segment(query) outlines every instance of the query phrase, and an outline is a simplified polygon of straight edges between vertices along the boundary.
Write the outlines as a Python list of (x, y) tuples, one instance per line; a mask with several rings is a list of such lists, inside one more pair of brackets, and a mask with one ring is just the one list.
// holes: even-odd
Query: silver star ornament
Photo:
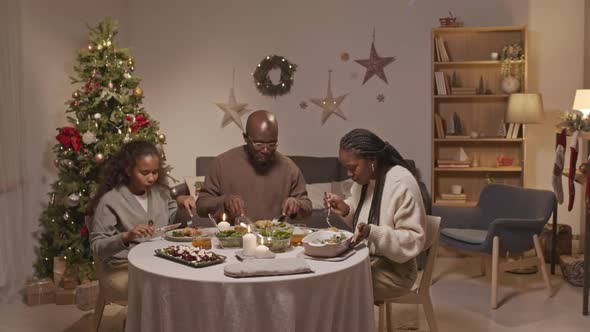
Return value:
[(322, 126), (333, 113), (345, 120), (347, 119), (344, 113), (340, 108), (341, 103), (342, 103), (348, 94), (348, 93), (338, 96), (334, 98), (331, 88), (331, 75), (332, 71), (330, 69), (329, 74), (327, 93), (326, 98), (310, 98), (310, 101), (314, 104), (322, 108), (322, 115), (321, 120)]
[(221, 125), (222, 127), (226, 127), (229, 123), (233, 121), (242, 131), (244, 130), (241, 118), (241, 114), (242, 115), (250, 110), (246, 109), (247, 103), (238, 103), (235, 97), (234, 91), (231, 87), (229, 97), (227, 103), (215, 103), (224, 113)]

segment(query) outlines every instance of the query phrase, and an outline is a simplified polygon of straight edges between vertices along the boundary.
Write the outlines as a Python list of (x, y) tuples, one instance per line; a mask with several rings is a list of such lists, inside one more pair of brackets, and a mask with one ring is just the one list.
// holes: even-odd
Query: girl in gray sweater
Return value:
[(113, 297), (119, 299), (127, 299), (127, 257), (129, 250), (143, 238), (150, 237), (154, 234), (154, 229), (175, 222), (178, 208), (177, 203), (170, 195), (163, 163), (158, 150), (152, 143), (145, 141), (133, 141), (123, 145), (119, 151), (109, 159), (102, 169), (99, 188), (89, 207), (89, 215), (92, 219), (90, 230), (90, 241), (98, 276), (102, 286), (112, 292)]

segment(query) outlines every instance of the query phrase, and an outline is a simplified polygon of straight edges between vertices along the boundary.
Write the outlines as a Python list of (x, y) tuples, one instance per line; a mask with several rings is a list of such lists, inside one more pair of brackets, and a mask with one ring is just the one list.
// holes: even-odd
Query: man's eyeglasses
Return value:
[(258, 149), (256, 150), (261, 150), (265, 148), (265, 147), (270, 150), (273, 150), (277, 148), (278, 144), (277, 142), (272, 142), (268, 143), (258, 142), (253, 141), (249, 136), (248, 139), (250, 141), (254, 148)]

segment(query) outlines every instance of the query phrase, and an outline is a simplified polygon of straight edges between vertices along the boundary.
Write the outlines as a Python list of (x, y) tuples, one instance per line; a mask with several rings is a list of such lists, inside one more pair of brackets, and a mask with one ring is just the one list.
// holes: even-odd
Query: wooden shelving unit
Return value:
[[(517, 138), (497, 137), (498, 128), (504, 119), (509, 97), (501, 88), (502, 77), (501, 72), (502, 60), (490, 60), (490, 52), (500, 52), (504, 46), (515, 43), (523, 45), (525, 60), (522, 66), (522, 72), (520, 92), (525, 92), (527, 87), (527, 39), (525, 26), (499, 26), (490, 27), (438, 28), (432, 30), (431, 44), (432, 102), (433, 133), (432, 150), (432, 197), (434, 205), (471, 206), (475, 205), (484, 186), (491, 181), (522, 186), (524, 181), (525, 145), (526, 138), (524, 124)], [(451, 95), (439, 95), (434, 72), (442, 72), (450, 79), (454, 72), (460, 79), (462, 87), (479, 87), (480, 77), (484, 82), (484, 87), (488, 94), (464, 95)], [(443, 138), (437, 136), (435, 116), (439, 116), (445, 121), (450, 119), (455, 112), (459, 115), (463, 129), (463, 135), (469, 135), (474, 131), (478, 133), (478, 138), (454, 137), (447, 136)], [(437, 165), (437, 159), (452, 159), (462, 147), (470, 158), (478, 160), (477, 167), (461, 168), (442, 168)], [(462, 186), (467, 197), (466, 201), (455, 202), (439, 199), (441, 194), (451, 192), (450, 187), (457, 184)], [(437, 56), (436, 38), (442, 38), (450, 61), (442, 61)], [(496, 158), (501, 156), (514, 159), (511, 167), (496, 167)]]

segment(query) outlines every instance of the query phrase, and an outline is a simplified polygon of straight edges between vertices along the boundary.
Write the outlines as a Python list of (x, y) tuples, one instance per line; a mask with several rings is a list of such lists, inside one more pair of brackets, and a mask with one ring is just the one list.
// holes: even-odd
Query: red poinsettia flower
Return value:
[[(132, 133), (135, 133), (139, 128), (148, 126), (149, 125), (149, 121), (147, 117), (142, 114), (136, 114), (135, 117), (135, 121), (131, 124), (130, 128)], [(133, 118), (130, 119), (133, 120)], [(131, 116), (126, 116), (129, 117)]]
[(81, 147), (80, 139), (81, 135), (75, 128), (71, 127), (64, 127), (60, 129), (60, 133), (55, 137), (61, 145), (66, 149), (72, 147), (77, 153)]
[(80, 233), (82, 236), (86, 236), (88, 233), (88, 229), (86, 225), (85, 225), (80, 229)]

